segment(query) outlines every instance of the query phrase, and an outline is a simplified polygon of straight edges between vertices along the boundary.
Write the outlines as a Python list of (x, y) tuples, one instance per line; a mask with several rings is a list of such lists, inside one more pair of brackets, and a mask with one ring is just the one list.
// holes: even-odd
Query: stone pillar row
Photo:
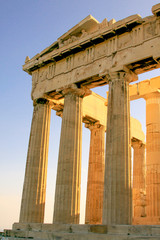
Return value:
[[(53, 222), (66, 223), (79, 223), (80, 207), (80, 190), (81, 168), (81, 148), (82, 126), (82, 98), (87, 94), (87, 90), (77, 88), (76, 85), (73, 85), (62, 92), (64, 96), (64, 107), (62, 124), (60, 145), (58, 165), (56, 187), (55, 200), (54, 215)], [(49, 102), (44, 99), (39, 99), (35, 102), (34, 107), (31, 130), (28, 151), (25, 175), (22, 198), (19, 223), (43, 223), (44, 219), (45, 200), (48, 153), (49, 128), (50, 122), (50, 112), (51, 108)]]
[[(94, 223), (113, 224), (131, 224), (132, 218), (131, 173), (131, 160), (130, 119), (129, 82), (134, 80), (134, 74), (123, 72), (112, 73), (108, 76), (110, 80), (109, 85), (108, 115), (106, 143), (106, 158), (104, 184), (104, 196), (102, 188), (104, 172), (104, 157), (103, 153), (104, 149), (104, 126), (91, 126), (91, 141), (88, 180), (88, 186), (86, 214), (86, 222)], [(80, 207), (80, 189), (81, 167), (82, 108), (82, 99), (88, 93), (83, 89), (79, 89), (76, 85), (72, 85), (61, 92), (64, 96), (64, 105), (58, 163), (55, 198), (53, 223), (79, 223)], [(46, 177), (49, 129), (50, 107), (48, 101), (41, 99), (35, 103), (28, 152), (26, 169), (21, 208), (20, 218), (20, 222), (37, 222), (42, 223), (44, 218), (45, 197), (46, 185)], [(92, 205), (96, 210), (89, 214), (90, 210)], [(103, 220), (102, 217), (102, 196), (103, 198)]]

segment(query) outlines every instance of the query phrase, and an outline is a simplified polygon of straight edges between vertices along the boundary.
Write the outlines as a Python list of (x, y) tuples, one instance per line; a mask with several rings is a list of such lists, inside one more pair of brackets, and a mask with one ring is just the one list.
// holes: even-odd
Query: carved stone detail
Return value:
[(83, 28), (79, 34), (77, 34), (78, 36), (73, 35), (66, 40), (60, 39), (59, 42), (59, 48), (61, 48), (61, 47), (69, 45), (71, 43), (75, 42), (75, 41), (80, 39), (86, 36), (87, 36), (88, 33), (87, 33)]
[(76, 95), (83, 98), (83, 97), (91, 94), (91, 90), (87, 88), (83, 87), (82, 88), (78, 88), (76, 84), (72, 84), (67, 86), (66, 86), (62, 89), (57, 89), (57, 92), (59, 92), (64, 96), (68, 94), (71, 94)]

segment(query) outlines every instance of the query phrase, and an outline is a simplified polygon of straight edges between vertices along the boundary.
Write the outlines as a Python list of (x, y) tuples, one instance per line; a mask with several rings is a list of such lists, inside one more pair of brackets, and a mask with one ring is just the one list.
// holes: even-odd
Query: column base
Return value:
[(115, 240), (144, 239), (152, 239), (156, 240), (160, 239), (160, 226), (148, 225), (149, 226), (143, 225), (144, 226), (132, 225), (89, 225), (67, 224), (29, 224), (25, 224), (15, 223), (13, 226), (13, 230), (4, 230), (4, 238), (12, 240), (20, 239), (34, 239), (39, 240), (37, 239), (52, 240), (50, 239), (57, 240), (66, 240), (64, 239), (73, 240), (101, 240)]

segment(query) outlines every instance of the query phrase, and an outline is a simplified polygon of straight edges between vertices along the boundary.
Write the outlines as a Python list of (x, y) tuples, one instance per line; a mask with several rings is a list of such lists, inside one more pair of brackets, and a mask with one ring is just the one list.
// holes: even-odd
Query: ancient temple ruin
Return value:
[[(138, 80), (138, 74), (160, 67), (160, 3), (152, 7), (152, 16), (142, 18), (138, 15), (130, 16), (117, 22), (113, 19), (108, 22), (106, 18), (100, 24), (91, 14), (59, 38), (50, 46), (32, 58), (27, 57), (22, 69), (32, 76), (32, 96), (34, 108), (28, 151), (20, 214), (19, 223), (14, 223), (12, 231), (6, 230), (6, 236), (41, 239), (130, 239), (128, 235), (140, 240), (144, 236), (149, 239), (151, 235), (158, 240), (160, 236), (160, 207), (160, 114), (160, 77), (155, 78), (130, 85), (131, 82)], [(48, 147), (51, 109), (56, 111), (62, 120), (54, 209), (53, 223), (44, 225), (44, 216), (47, 170)], [(80, 207), (81, 157), (82, 121), (91, 132), (87, 192), (85, 224), (79, 225)], [(146, 140), (139, 121), (130, 117), (130, 101), (143, 97), (146, 101)], [(107, 100), (94, 93), (89, 89), (109, 84), (109, 91)], [(133, 185), (131, 179), (131, 145), (134, 149), (133, 180)], [(106, 152), (104, 147), (105, 130), (106, 132)]]

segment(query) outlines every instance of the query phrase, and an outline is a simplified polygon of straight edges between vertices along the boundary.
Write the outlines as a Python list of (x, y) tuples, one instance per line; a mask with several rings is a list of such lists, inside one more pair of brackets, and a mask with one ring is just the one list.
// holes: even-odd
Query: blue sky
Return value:
[[(114, 0), (110, 1), (104, 0), (42, 0), (0, 0), (0, 51), (1, 55), (0, 60), (1, 77), (0, 98), (1, 107), (0, 124), (0, 161), (1, 165), (0, 182), (0, 229), (7, 228), (11, 228), (11, 224), (18, 221), (25, 166), (33, 107), (30, 95), (31, 91), (31, 77), (26, 73), (21, 70), (26, 56), (32, 57), (55, 41), (59, 37), (84, 18), (90, 14), (101, 22), (106, 18), (110, 20), (114, 17), (117, 21), (134, 14), (139, 14), (143, 17), (152, 15), (151, 7), (160, 2), (156, 0), (136, 0), (132, 1), (126, 0)], [(47, 192), (47, 201), (45, 222), (52, 222), (54, 189), (56, 175), (56, 171), (61, 122), (61, 120), (52, 110), (51, 126), (50, 133), (49, 160)], [(84, 215), (85, 191), (87, 175), (87, 170), (90, 133), (88, 129), (83, 129), (83, 143), (82, 166), (82, 215)], [(141, 122), (145, 132), (145, 104), (144, 100), (138, 100), (131, 104), (131, 115), (138, 118)], [(159, 75), (159, 69), (139, 76), (140, 81)], [(95, 90), (105, 97), (106, 88)]]

